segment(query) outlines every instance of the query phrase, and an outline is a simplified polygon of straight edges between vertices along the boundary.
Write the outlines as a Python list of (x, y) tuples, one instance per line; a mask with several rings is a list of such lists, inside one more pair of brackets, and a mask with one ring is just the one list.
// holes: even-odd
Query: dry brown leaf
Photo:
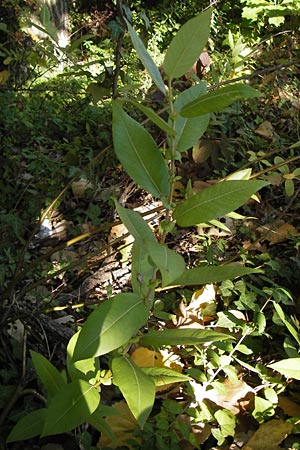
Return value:
[(284, 222), (280, 220), (258, 227), (257, 229), (261, 234), (261, 240), (265, 240), (269, 241), (270, 245), (273, 245), (284, 241), (289, 239), (290, 235), (295, 236), (299, 236), (299, 231), (294, 226)]
[(284, 411), (284, 413), (290, 417), (300, 417), (300, 404), (295, 402), (287, 397), (281, 396), (279, 396), (278, 403), (279, 407)]
[(262, 424), (256, 432), (252, 436), (247, 443), (243, 448), (243, 450), (280, 450), (279, 444), (290, 434), (294, 424), (287, 423), (280, 419), (274, 419)]
[(216, 314), (216, 295), (215, 288), (213, 284), (207, 284), (199, 290), (195, 291), (192, 297), (191, 301), (188, 305), (182, 301), (179, 306), (177, 313), (176, 319), (173, 320), (174, 325), (178, 328), (203, 328), (205, 322), (212, 320)]
[(192, 155), (194, 162), (198, 164), (202, 164), (211, 156), (212, 152), (212, 145), (211, 141), (206, 140), (202, 140), (198, 141), (194, 146), (192, 150)]
[(82, 178), (77, 181), (73, 181), (71, 185), (72, 192), (75, 198), (81, 198), (85, 197), (85, 194), (88, 189), (94, 189), (94, 185), (88, 180), (84, 178)]
[[(134, 361), (137, 366), (142, 367), (162, 367), (170, 369), (180, 373), (182, 373), (183, 369), (183, 365), (180, 360), (180, 356), (168, 350), (164, 350), (162, 349), (158, 352), (153, 351), (148, 349), (144, 347), (140, 347), (135, 349), (131, 355), (131, 359)], [(156, 391), (160, 393), (170, 389), (170, 387), (177, 385), (177, 383), (170, 383), (160, 386), (156, 386)]]
[(267, 140), (272, 141), (274, 138), (274, 129), (270, 121), (263, 121), (255, 131), (256, 134), (262, 137)]
[(247, 395), (253, 396), (254, 391), (248, 384), (241, 380), (235, 382), (229, 379), (227, 379), (222, 383), (225, 393), (226, 394), (222, 394), (215, 389), (206, 390), (202, 385), (195, 382), (190, 382), (194, 390), (195, 396), (197, 401), (209, 400), (217, 405), (230, 411), (236, 415), (240, 413), (241, 409), (240, 405), (240, 401), (245, 399)]
[(276, 243), (282, 242), (290, 237), (290, 235), (294, 236), (298, 236), (299, 232), (294, 226), (287, 223), (282, 224), (279, 228), (275, 229), (271, 235), (270, 244), (271, 245), (278, 244)]
[(135, 436), (134, 431), (139, 427), (129, 408), (125, 402), (122, 401), (114, 404), (113, 407), (118, 410), (119, 414), (107, 417), (105, 421), (110, 427), (116, 436), (116, 441), (112, 442), (108, 437), (102, 434), (99, 441), (98, 440), (97, 448), (101, 449), (105, 447), (108, 447), (112, 449), (116, 449), (123, 446), (132, 449), (133, 447), (125, 442), (127, 439), (134, 440), (140, 445), (140, 440)]

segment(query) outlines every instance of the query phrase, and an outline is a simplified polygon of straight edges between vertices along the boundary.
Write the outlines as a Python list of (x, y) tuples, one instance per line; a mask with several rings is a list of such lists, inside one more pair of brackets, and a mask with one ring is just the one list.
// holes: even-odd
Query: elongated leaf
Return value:
[(119, 411), (115, 408), (111, 406), (103, 405), (99, 404), (99, 405), (96, 410), (87, 420), (88, 423), (94, 428), (100, 432), (103, 433), (112, 441), (116, 439), (116, 437), (110, 427), (103, 418), (109, 416), (118, 415)]
[(154, 380), (156, 386), (163, 386), (172, 383), (182, 382), (187, 381), (191, 379), (190, 377), (174, 370), (162, 367), (143, 367), (145, 368), (141, 368), (143, 372)]
[(68, 372), (72, 380), (79, 379), (83, 379), (87, 381), (91, 380), (93, 378), (97, 377), (100, 369), (100, 365), (99, 358), (95, 357), (79, 361), (74, 361), (72, 360), (74, 352), (75, 347), (79, 336), (80, 331), (73, 335), (68, 344), (67, 351), (67, 366)]
[(159, 149), (151, 136), (141, 125), (126, 114), (118, 103), (113, 101), (113, 122), (112, 126), (114, 145), (117, 156), (126, 171), (132, 179), (144, 189), (151, 193), (155, 197), (163, 197), (167, 195), (169, 190), (168, 173), (167, 167), (163, 157)]
[(188, 286), (195, 285), (204, 285), (204, 284), (221, 282), (223, 281), (232, 279), (252, 273), (258, 273), (262, 272), (258, 269), (246, 267), (242, 266), (238, 264), (230, 264), (232, 265), (218, 266), (196, 267), (197, 268), (188, 269), (177, 279), (174, 281), (174, 285)]
[(147, 249), (151, 258), (155, 265), (159, 270), (161, 274), (162, 278), (162, 287), (169, 285), (177, 278), (182, 274), (185, 268), (185, 264), (184, 260), (181, 255), (178, 254), (164, 245), (162, 245), (157, 242), (148, 242)]
[(140, 341), (142, 345), (158, 347), (162, 345), (190, 345), (203, 343), (208, 342), (214, 342), (219, 341), (230, 340), (234, 339), (231, 335), (223, 333), (208, 330), (190, 329), (167, 329), (163, 331), (150, 330), (147, 335), (146, 333)]
[(35, 369), (47, 392), (50, 397), (54, 396), (58, 391), (66, 385), (66, 383), (60, 372), (42, 355), (31, 350), (30, 349), (30, 353)]
[(152, 58), (146, 49), (142, 41), (128, 21), (125, 19), (126, 23), (132, 42), (137, 53), (141, 61), (157, 87), (165, 96), (167, 92), (166, 87), (163, 81), (160, 73)]
[(188, 72), (199, 56), (205, 45), (209, 37), (211, 16), (212, 10), (208, 8), (207, 10), (185, 23), (180, 29), (172, 40), (165, 56), (164, 65), (165, 73), (171, 78), (178, 78)]
[(223, 109), (231, 104), (236, 100), (253, 98), (262, 96), (260, 92), (245, 84), (240, 83), (219, 88), (212, 92), (200, 96), (198, 99), (194, 100), (183, 107), (180, 113), (183, 117), (196, 117), (205, 114), (219, 111)]
[(155, 382), (143, 372), (139, 367), (135, 365), (133, 361), (125, 356), (121, 356), (113, 359), (111, 368), (112, 368), (114, 383), (119, 387), (132, 413), (142, 429), (152, 409), (155, 398)]
[(84, 42), (92, 38), (94, 38), (94, 35), (92, 34), (86, 34), (77, 39), (70, 45), (66, 48), (67, 53), (70, 54), (74, 51)]
[(18, 422), (12, 430), (7, 438), (6, 442), (8, 443), (16, 441), (21, 441), (29, 439), (42, 433), (43, 428), (46, 415), (46, 407), (32, 412), (28, 414), (24, 417), (18, 421)]
[(138, 102), (132, 101), (133, 100), (128, 100), (128, 101), (141, 111), (155, 124), (168, 135), (174, 135), (175, 131), (169, 126), (167, 122), (166, 122), (157, 114), (155, 112), (152, 108), (147, 107)]
[(83, 423), (92, 415), (99, 405), (100, 400), (100, 396), (95, 387), (83, 380), (76, 380), (67, 385), (54, 396), (47, 411), (43, 431), (41, 436), (44, 436), (63, 433), (71, 430)]
[(126, 227), (128, 231), (134, 238), (139, 245), (145, 247), (147, 241), (151, 241), (156, 242), (156, 239), (148, 224), (141, 216), (138, 212), (131, 210), (127, 208), (123, 208), (116, 200), (115, 205), (119, 216), (123, 223)]
[[(193, 146), (206, 130), (209, 122), (210, 115), (206, 114), (193, 118), (189, 118), (179, 115), (177, 116), (175, 125), (176, 135), (175, 142), (176, 150), (180, 152), (184, 152)], [(179, 112), (184, 106), (192, 101), (200, 95), (204, 95), (206, 91), (206, 82), (202, 82), (180, 93), (174, 104), (174, 108), (176, 112)]]
[(107, 300), (91, 313), (85, 323), (81, 331), (74, 351), (73, 360), (81, 360), (105, 354), (125, 344), (147, 321), (150, 307), (145, 305), (143, 300), (135, 294), (129, 293), (121, 293), (112, 298)]
[(210, 220), (218, 218), (236, 209), (245, 203), (252, 194), (268, 184), (264, 181), (248, 180), (233, 180), (219, 183), (208, 188), (191, 197), (177, 206), (173, 214), (173, 218), (176, 219), (178, 225), (183, 227), (187, 226), (191, 226), (196, 224), (209, 222)]
[(148, 294), (149, 288), (150, 283), (151, 283), (154, 270), (153, 265), (150, 264), (149, 259), (149, 255), (142, 246), (141, 246), (136, 242), (134, 242), (131, 253), (132, 255), (131, 281), (133, 292), (143, 298)]
[(291, 358), (282, 360), (271, 364), (267, 366), (274, 370), (275, 370), (281, 374), (289, 378), (294, 378), (292, 379), (300, 380), (300, 357), (298, 358)]

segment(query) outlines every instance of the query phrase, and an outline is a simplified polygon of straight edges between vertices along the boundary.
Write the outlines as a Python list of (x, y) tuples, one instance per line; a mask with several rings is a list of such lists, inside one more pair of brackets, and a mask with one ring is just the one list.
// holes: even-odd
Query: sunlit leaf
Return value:
[(219, 282), (232, 279), (252, 273), (261, 273), (260, 269), (245, 267), (239, 264), (229, 264), (231, 265), (220, 266), (216, 266), (198, 267), (190, 269), (186, 269), (180, 277), (173, 282), (174, 285), (202, 285), (210, 283)]
[(281, 374), (288, 378), (292, 378), (298, 380), (300, 380), (300, 357), (298, 358), (291, 358), (282, 360), (268, 365), (271, 369), (275, 370)]
[(182, 382), (190, 380), (190, 377), (174, 370), (169, 369), (165, 367), (143, 367), (142, 370), (147, 376), (151, 377), (154, 381), (156, 386), (166, 386), (164, 385), (175, 383)]
[(180, 29), (172, 40), (166, 53), (164, 61), (164, 65), (165, 73), (171, 78), (177, 78), (187, 73), (199, 56), (205, 45), (208, 39), (210, 31), (210, 25), (212, 10), (208, 8), (206, 11), (186, 22)]
[(180, 112), (183, 117), (196, 117), (205, 114), (219, 111), (223, 109), (233, 103), (234, 101), (244, 99), (249, 99), (261, 96), (260, 92), (245, 84), (240, 83), (219, 88), (214, 91), (210, 92), (206, 94), (202, 95), (197, 99), (184, 106)]
[(89, 417), (96, 409), (100, 401), (100, 396), (96, 389), (89, 383), (83, 380), (76, 380), (67, 385), (56, 394), (52, 399), (49, 407), (47, 410), (42, 436), (64, 433), (73, 429), (86, 421)]
[(125, 344), (147, 321), (149, 312), (149, 306), (144, 305), (144, 300), (135, 294), (131, 293), (121, 293), (107, 300), (91, 313), (85, 323), (80, 333), (74, 352), (73, 360), (81, 360), (105, 354)]
[(204, 330), (194, 329), (188, 328), (190, 329), (167, 329), (162, 331), (152, 330), (145, 334), (140, 341), (142, 345), (145, 345), (157, 347), (164, 345), (189, 345), (198, 344), (206, 342), (214, 342), (219, 341), (230, 340), (235, 339), (230, 335), (225, 333), (217, 332), (209, 330)]
[(124, 356), (121, 356), (113, 359), (111, 367), (113, 374), (114, 383), (119, 387), (132, 413), (142, 429), (152, 409), (155, 398), (155, 382), (149, 377), (137, 366), (134, 363), (131, 359)]
[(183, 227), (195, 225), (196, 224), (209, 222), (210, 220), (218, 218), (236, 209), (245, 203), (252, 194), (268, 184), (264, 181), (248, 180), (232, 180), (218, 183), (200, 192), (178, 205), (175, 209), (173, 215), (174, 219), (176, 219), (178, 225)]
[(169, 190), (168, 171), (165, 161), (159, 149), (150, 134), (137, 122), (128, 115), (115, 100), (113, 103), (113, 121), (112, 126), (114, 146), (117, 156), (126, 171), (131, 178), (144, 189), (151, 193), (154, 196), (159, 198), (167, 195)]

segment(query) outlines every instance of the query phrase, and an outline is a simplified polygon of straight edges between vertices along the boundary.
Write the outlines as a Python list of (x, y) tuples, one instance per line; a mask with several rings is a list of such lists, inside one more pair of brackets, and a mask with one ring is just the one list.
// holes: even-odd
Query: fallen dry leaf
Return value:
[(207, 284), (199, 290), (194, 292), (190, 303), (188, 304), (182, 301), (179, 306), (176, 317), (173, 321), (174, 325), (178, 328), (203, 328), (205, 322), (212, 320), (216, 314), (216, 295), (215, 288), (213, 284)]
[[(224, 394), (222, 394), (215, 389), (206, 390), (202, 385), (192, 381), (189, 383), (192, 385), (197, 402), (202, 401), (206, 399), (211, 401), (217, 405), (230, 411), (236, 415), (240, 413), (241, 409), (244, 409), (244, 401), (247, 396), (253, 396), (254, 391), (248, 384), (241, 380), (235, 382), (227, 378), (222, 384), (224, 389)], [(243, 399), (243, 407), (241, 408), (240, 403)]]
[(281, 450), (279, 445), (291, 432), (293, 425), (282, 420), (273, 419), (268, 422), (262, 424), (256, 432), (252, 436), (247, 443), (242, 449), (245, 450)]
[(275, 230), (273, 230), (270, 241), (270, 245), (273, 245), (283, 241), (287, 239), (291, 236), (295, 236), (299, 235), (299, 232), (294, 226), (287, 223), (285, 223)]
[(278, 401), (278, 405), (284, 412), (284, 413), (290, 417), (300, 417), (300, 404), (295, 402), (287, 397), (283, 396), (279, 396)]
[(263, 121), (255, 131), (256, 134), (262, 137), (267, 140), (272, 141), (274, 138), (274, 129), (272, 125), (269, 121)]
[[(142, 367), (161, 367), (170, 369), (180, 373), (182, 373), (183, 369), (183, 365), (180, 360), (180, 356), (168, 350), (164, 350), (162, 349), (158, 352), (153, 351), (148, 349), (144, 347), (140, 347), (135, 349), (131, 355), (131, 359), (134, 361), (137, 366)], [(178, 383), (168, 383), (161, 386), (156, 386), (156, 392), (163, 392), (170, 389), (170, 387), (174, 386)]]
[(136, 421), (129, 408), (125, 402), (121, 401), (121, 402), (116, 403), (112, 406), (117, 410), (118, 410), (119, 414), (110, 416), (104, 419), (109, 426), (117, 438), (113, 443), (106, 435), (102, 434), (99, 441), (98, 440), (97, 448), (102, 449), (105, 447), (108, 447), (112, 449), (116, 449), (120, 447), (125, 447), (130, 449), (134, 448), (125, 441), (127, 440), (134, 440), (140, 446), (140, 440), (136, 437), (134, 433), (138, 426)]

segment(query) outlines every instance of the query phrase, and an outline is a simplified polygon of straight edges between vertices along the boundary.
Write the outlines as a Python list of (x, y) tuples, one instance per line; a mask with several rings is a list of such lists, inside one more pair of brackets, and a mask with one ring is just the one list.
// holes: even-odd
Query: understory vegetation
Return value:
[(299, 0), (202, 2), (187, 0), (178, 2), (154, 1), (74, 1), (68, 12), (65, 2), (5, 0), (0, 5), (1, 192), (0, 313), (0, 448), (4, 450), (105, 449), (300, 450), (300, 254), (299, 201), (300, 183), (300, 99)]

